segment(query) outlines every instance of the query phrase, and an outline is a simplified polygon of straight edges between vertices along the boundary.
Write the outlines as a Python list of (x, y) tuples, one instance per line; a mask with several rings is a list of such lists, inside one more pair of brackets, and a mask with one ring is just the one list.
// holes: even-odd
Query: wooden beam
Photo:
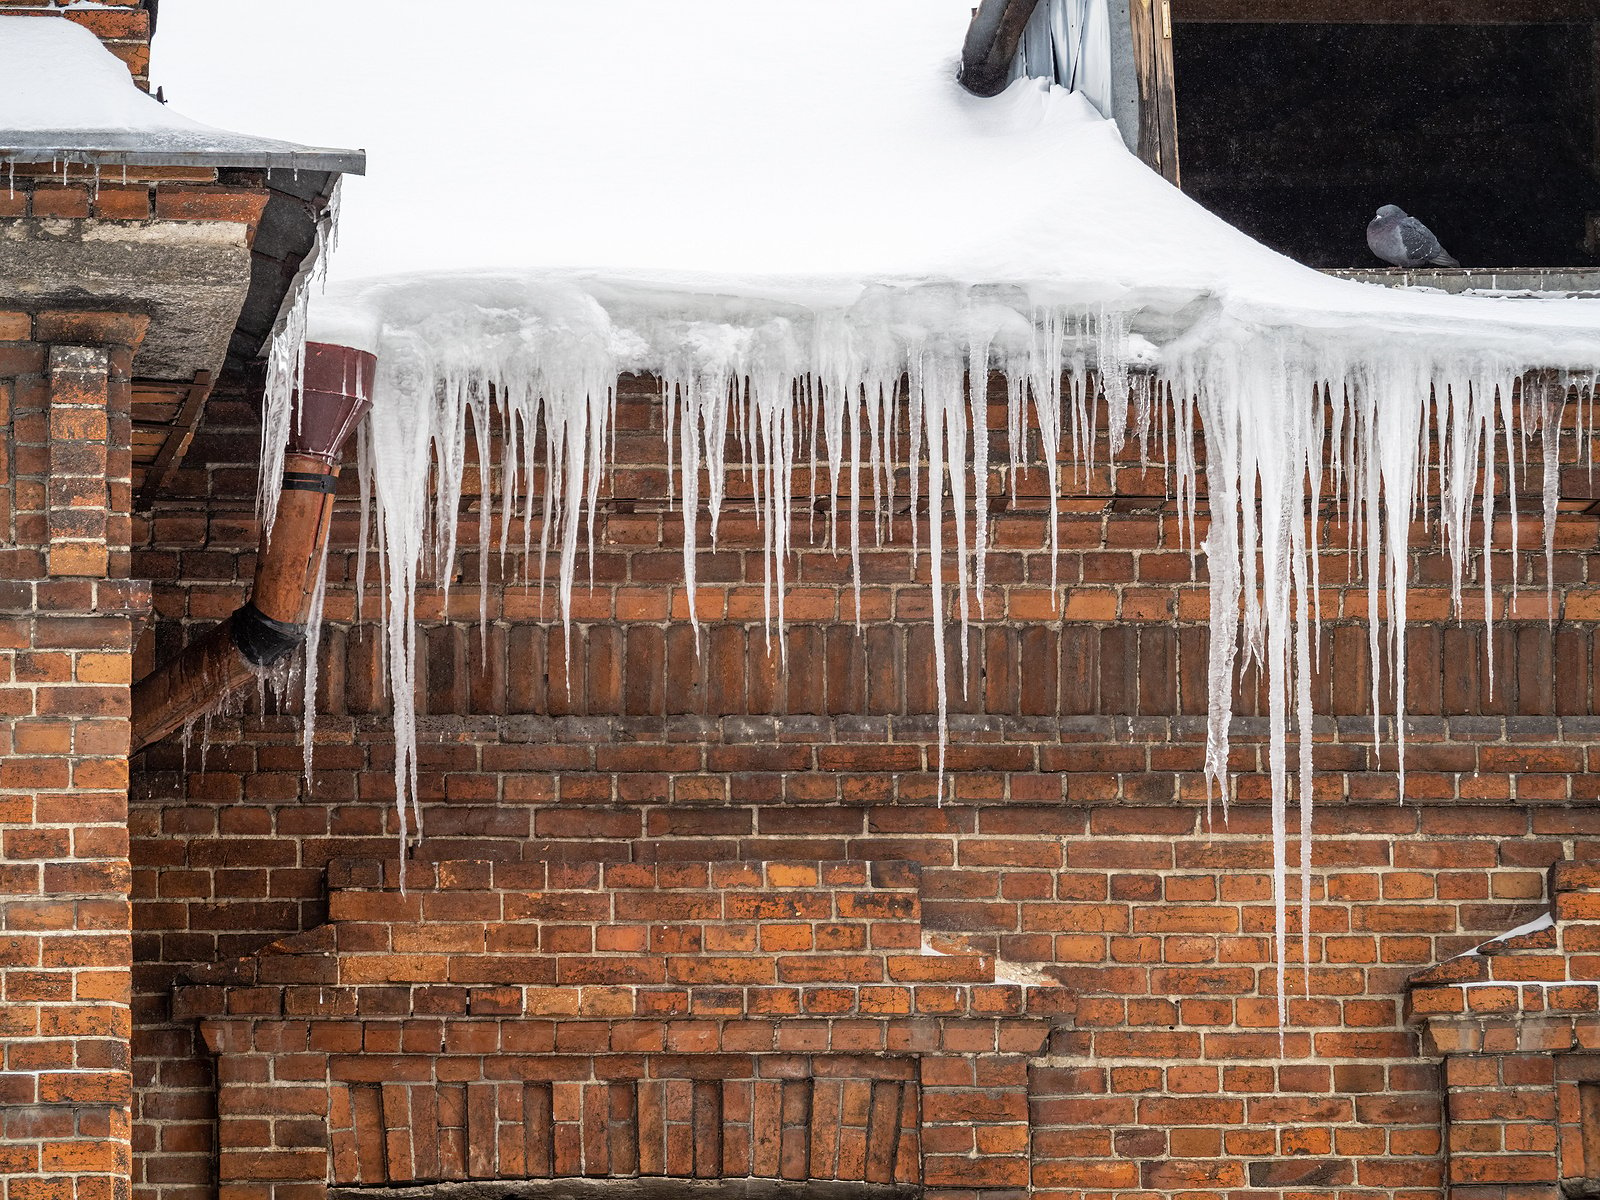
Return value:
[(202, 371), (197, 373), (165, 441), (145, 475), (145, 480), (136, 499), (136, 507), (142, 510), (149, 509), (157, 496), (170, 482), (180, 468), (190, 446), (202, 412), (213, 385), (212, 372)]
[(1449, 24), (1552, 24), (1583, 23), (1600, 20), (1600, 0), (1171, 0), (1173, 20), (1184, 22), (1253, 23)]
[(1140, 109), (1139, 158), (1175, 185), (1180, 183), (1172, 38), (1172, 12), (1169, 0), (1128, 0), (1134, 60), (1137, 68)]

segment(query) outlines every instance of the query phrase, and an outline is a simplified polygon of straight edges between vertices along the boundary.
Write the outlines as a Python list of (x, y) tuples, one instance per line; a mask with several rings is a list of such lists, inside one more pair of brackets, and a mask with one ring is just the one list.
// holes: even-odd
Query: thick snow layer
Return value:
[(145, 161), (158, 154), (226, 156), (230, 160), (244, 158), (292, 160), (314, 151), (284, 142), (233, 133), (190, 119), (142, 91), (134, 82), (125, 64), (103, 46), (93, 33), (58, 14), (0, 13), (0, 160), (37, 161), (56, 155), (64, 162), (104, 152)]
[[(974, 611), (986, 548), (987, 437), (964, 382), (1000, 370), (1010, 385), (1012, 430), (1039, 426), (1045, 444), (1088, 454), (1099, 388), (1115, 436), (1133, 422), (1172, 466), (1175, 492), (1194, 529), (1197, 422), (1204, 445), (1212, 619), (1208, 779), (1226, 802), (1231, 685), (1244, 663), (1259, 663), (1268, 682), (1280, 996), (1286, 955), (1288, 799), (1300, 795), (1301, 869), (1308, 870), (1311, 775), (1309, 696), (1318, 562), (1304, 518), (1331, 473), (1366, 556), (1373, 610), (1392, 617), (1370, 634), (1404, 680), (1405, 556), (1431, 444), (1441, 456), (1442, 537), (1461, 580), (1473, 517), (1493, 518), (1495, 483), (1521, 467), (1516, 440), (1553, 423), (1600, 369), (1600, 302), (1451, 297), (1326, 278), (1253, 243), (1145, 169), (1083, 97), (1027, 79), (991, 101), (967, 96), (953, 79), (971, 0), (618, 0), (604, 5), (492, 0), (444, 23), (430, 2), (338, 5), (292, 0), (164, 0), (161, 73), (180, 102), (227, 119), (259, 107), (302, 136), (369, 145), (372, 174), (351, 184), (331, 285), (311, 311), (312, 337), (368, 346), (380, 355), (375, 411), (360, 456), (381, 551), (397, 722), (397, 792), (415, 799), (413, 606), (424, 560), (449, 579), (467, 431), (506, 430), (507, 510), (538, 516), (566, 609), (583, 521), (603, 470), (618, 372), (658, 373), (685, 506), (719, 511), (727, 435), (751, 464), (766, 522), (771, 618), (781, 621), (794, 467), (819, 448), (820, 470), (863, 510), (886, 505), (895, 453), (926, 464), (912, 479), (931, 509), (929, 554), (957, 571), (960, 587), (933, 589), (934, 622)], [(545, 493), (515, 492), (542, 428), (547, 446)], [(282, 369), (269, 402), (282, 429), (292, 371)], [(943, 735), (944, 638), (934, 637), (935, 661)], [(685, 580), (693, 585), (696, 527), (686, 521)], [(239, 21), (274, 16), (233, 44)]]
[(5, 132), (79, 130), (190, 134), (210, 128), (175, 112), (141, 90), (133, 81), (125, 63), (107, 51), (93, 33), (71, 21), (48, 15), (8, 15), (0, 19), (0, 129)]
[(617, 0), (604, 4), (488, 0), (446, 22), (429, 1), (165, 0), (153, 71), (176, 104), (218, 121), (259, 125), (268, 115), (278, 131), (312, 142), (367, 146), (370, 174), (349, 185), (333, 282), (425, 272), (590, 270), (678, 289), (796, 300), (818, 294), (847, 300), (868, 280), (1031, 283), (1075, 303), (1105, 299), (1157, 313), (1203, 301), (1264, 307), (1277, 325), (1288, 307), (1313, 324), (1494, 324), (1511, 310), (1517, 325), (1596, 323), (1596, 314), (1547, 316), (1327, 279), (1257, 245), (1142, 168), (1082, 100), (1026, 80), (991, 101), (968, 96), (954, 79), (971, 0)]

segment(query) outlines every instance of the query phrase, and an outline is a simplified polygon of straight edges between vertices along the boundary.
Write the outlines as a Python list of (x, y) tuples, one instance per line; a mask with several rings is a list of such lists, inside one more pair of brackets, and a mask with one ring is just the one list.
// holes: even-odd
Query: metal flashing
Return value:
[(303, 146), (293, 143), (239, 134), (187, 134), (167, 130), (156, 133), (123, 131), (49, 130), (7, 131), (0, 127), (0, 163), (52, 163), (116, 168), (122, 166), (192, 166), (212, 168), (259, 168), (335, 172), (360, 175), (365, 173), (366, 155), (363, 150)]

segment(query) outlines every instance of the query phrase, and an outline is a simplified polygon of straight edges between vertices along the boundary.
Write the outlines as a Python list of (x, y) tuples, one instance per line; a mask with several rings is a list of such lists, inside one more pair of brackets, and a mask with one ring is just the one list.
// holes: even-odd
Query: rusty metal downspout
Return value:
[(284, 463), (283, 487), (274, 524), (259, 553), (251, 596), (240, 609), (132, 688), (132, 754), (161, 740), (282, 660), (303, 641), (314, 590), (326, 549), (345, 440), (368, 410), (376, 363), (374, 355), (341, 346), (310, 342), (307, 346), (302, 388), (296, 393)]
[(982, 0), (969, 28), (964, 44), (959, 80), (968, 91), (983, 97), (995, 96), (1005, 89), (1023, 33), (1038, 4), (1038, 0)]

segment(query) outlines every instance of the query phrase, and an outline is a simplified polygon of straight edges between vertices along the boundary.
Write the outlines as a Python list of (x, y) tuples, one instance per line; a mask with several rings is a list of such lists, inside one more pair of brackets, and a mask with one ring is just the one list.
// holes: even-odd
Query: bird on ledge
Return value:
[(1377, 210), (1376, 217), (1367, 228), (1367, 244), (1375, 255), (1393, 266), (1411, 268), (1424, 266), (1457, 267), (1461, 264), (1444, 250), (1438, 238), (1428, 227), (1395, 205), (1385, 205)]

